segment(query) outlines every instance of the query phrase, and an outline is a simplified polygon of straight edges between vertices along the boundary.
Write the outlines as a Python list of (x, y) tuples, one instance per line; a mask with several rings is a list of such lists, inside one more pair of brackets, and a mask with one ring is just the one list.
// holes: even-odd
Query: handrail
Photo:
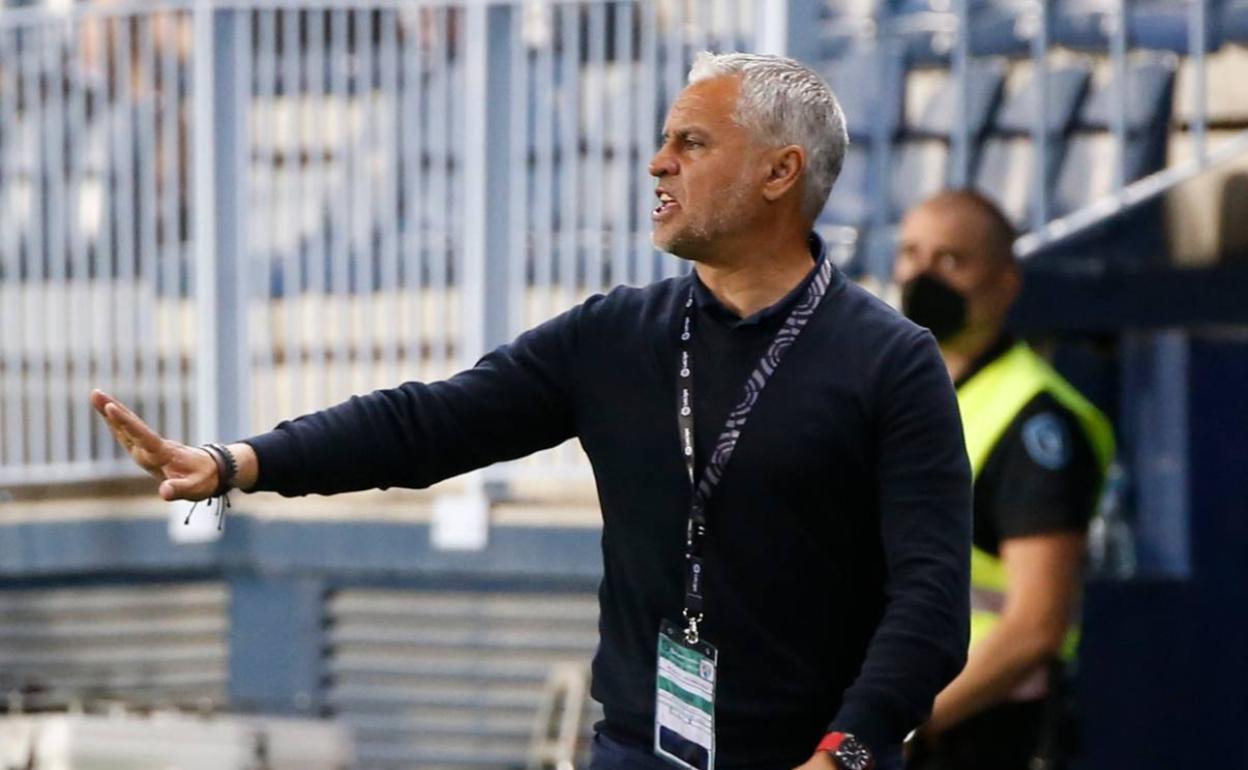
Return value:
[(1050, 221), (1045, 227), (1022, 236), (1015, 243), (1015, 254), (1021, 259), (1026, 259), (1053, 242), (1075, 236), (1101, 225), (1108, 219), (1159, 195), (1176, 186), (1199, 175), (1208, 168), (1231, 160), (1248, 152), (1248, 130), (1244, 130), (1205, 155), (1166, 168), (1126, 185), (1115, 195), (1096, 202), (1065, 216)]

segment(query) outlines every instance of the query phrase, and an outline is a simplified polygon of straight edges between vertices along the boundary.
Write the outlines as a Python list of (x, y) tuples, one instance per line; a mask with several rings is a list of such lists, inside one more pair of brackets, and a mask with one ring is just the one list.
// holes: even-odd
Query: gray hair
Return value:
[(803, 211), (814, 220), (822, 209), (841, 170), (849, 141), (844, 114), (834, 94), (824, 80), (814, 71), (793, 59), (774, 55), (736, 53), (716, 54), (701, 52), (696, 56), (688, 77), (689, 84), (722, 76), (741, 75), (741, 87), (734, 120), (769, 146), (799, 145), (806, 151), (807, 163), (804, 182)]

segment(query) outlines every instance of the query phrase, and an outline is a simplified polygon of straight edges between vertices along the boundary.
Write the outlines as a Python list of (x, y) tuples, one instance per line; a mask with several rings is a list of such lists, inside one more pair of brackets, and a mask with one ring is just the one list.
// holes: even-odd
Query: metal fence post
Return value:
[[(463, 250), (462, 271), (458, 278), (464, 297), (460, 366), (472, 367), (485, 353), (508, 340), (509, 332), (508, 286), (513, 280), (524, 281), (524, 274), (511, 275), (511, 249), (523, 249), (523, 244), (511, 242), (510, 131), (512, 25), (519, 16), (512, 5), (476, 3), (464, 8), (464, 15), (465, 131), (463, 138), (464, 184), (463, 216), (461, 221)], [(434, 502), (433, 542), (443, 548), (470, 549), (482, 548), (487, 541), (490, 501), (505, 495), (505, 485), (495, 471), (483, 470), (465, 475), (466, 491), (464, 495), (443, 497)]]
[(472, 366), (484, 353), (508, 340), (509, 251), (522, 245), (511, 243), (509, 203), (510, 139), (512, 128), (509, 117), (511, 74), (510, 65), (512, 6), (475, 4), (467, 7), (465, 70), (468, 113), (464, 122), (464, 215), (462, 220), (464, 252), (462, 283), (465, 295), (465, 316), (461, 366)]
[(968, 116), (969, 112), (970, 18), (969, 0), (959, 0), (955, 3), (957, 22), (957, 34), (951, 60), (951, 76), (957, 83), (957, 101), (955, 123), (951, 134), (950, 151), (951, 187), (960, 188), (967, 186), (970, 180), (970, 138)]
[(822, 58), (820, 49), (821, 35), (817, 33), (820, 28), (823, 3), (819, 0), (786, 0), (782, 2), (760, 2), (755, 5), (756, 52), (760, 53), (784, 55), (813, 66)]
[(216, 9), (206, 0), (198, 0), (194, 12), (194, 99), (193, 103), (194, 245), (195, 298), (197, 318), (195, 441), (234, 439), (248, 433), (248, 353), (246, 316), (248, 308), (245, 275), (246, 246), (240, 184), (245, 173), (243, 147), (245, 84), (239, 82), (237, 60), (246, 55), (246, 43), (237, 33), (238, 11)]
[(1120, 205), (1122, 198), (1122, 193), (1126, 183), (1125, 174), (1125, 157), (1128, 134), (1126, 115), (1128, 108), (1127, 28), (1128, 18), (1128, 5), (1126, 0), (1118, 0), (1114, 7), (1112, 33), (1109, 40), (1109, 47), (1113, 85), (1113, 97), (1111, 115), (1111, 124), (1114, 137), (1114, 195)]
[[(193, 358), (195, 390), (192, 441), (232, 440), (249, 434), (249, 390), (250, 349), (247, 337), (249, 307), (246, 276), (245, 212), (240, 190), (246, 172), (244, 151), (248, 85), (240, 77), (250, 41), (241, 34), (242, 11), (218, 8), (209, 0), (197, 0), (193, 9), (192, 196), (194, 301), (197, 333)], [(182, 527), (180, 519), (184, 506), (178, 505), (170, 521), (171, 533), (178, 541), (212, 539), (218, 535), (209, 515), (197, 518), (209, 527)]]
[(1035, 91), (1035, 113), (1032, 129), (1033, 155), (1033, 206), (1030, 213), (1031, 229), (1038, 232), (1047, 224), (1049, 217), (1050, 173), (1050, 141), (1048, 54), (1050, 31), (1050, 14), (1047, 2), (1039, 2), (1034, 6), (1037, 17), (1036, 31), (1031, 43), (1031, 52), (1034, 65)]
[(1207, 28), (1207, 0), (1192, 0), (1187, 21), (1189, 27), (1188, 52), (1192, 59), (1194, 70), (1194, 121), (1189, 127), (1193, 142), (1193, 152), (1199, 167), (1204, 168), (1208, 163), (1207, 140), (1207, 131), (1208, 69), (1207, 64), (1208, 42), (1206, 34)]

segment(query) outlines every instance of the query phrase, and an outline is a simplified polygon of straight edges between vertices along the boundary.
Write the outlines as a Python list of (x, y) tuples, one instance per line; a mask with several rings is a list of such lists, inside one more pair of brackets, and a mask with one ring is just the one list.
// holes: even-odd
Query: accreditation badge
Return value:
[(680, 767), (690, 770), (713, 770), (715, 753), (714, 712), (717, 666), (717, 650), (704, 640), (686, 641), (684, 629), (665, 620), (661, 624), (658, 640), (654, 753)]

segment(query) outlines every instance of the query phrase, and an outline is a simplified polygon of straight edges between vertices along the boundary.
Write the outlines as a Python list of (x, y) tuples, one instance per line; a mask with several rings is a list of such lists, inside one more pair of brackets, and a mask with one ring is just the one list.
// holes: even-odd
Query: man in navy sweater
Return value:
[(895, 753), (904, 735), (927, 717), (935, 695), (961, 670), (968, 645), (970, 475), (954, 392), (933, 337), (842, 276), (811, 229), (841, 167), (847, 142), (843, 113), (826, 84), (805, 66), (781, 57), (702, 54), (667, 118), (662, 143), (648, 168), (657, 181), (652, 237), (656, 246), (695, 264), (691, 275), (593, 297), (487, 355), (474, 367), (440, 383), (407, 383), (283, 423), (268, 433), (226, 446), (190, 447), (155, 435), (121, 403), (96, 390), (92, 401), (137, 462), (159, 479), (164, 499), (204, 499), (234, 488), (297, 495), (420, 486), (578, 438), (593, 464), (603, 516), (600, 643), (593, 665), (593, 694), (605, 711), (594, 745), (594, 768), (834, 768), (862, 770)]

